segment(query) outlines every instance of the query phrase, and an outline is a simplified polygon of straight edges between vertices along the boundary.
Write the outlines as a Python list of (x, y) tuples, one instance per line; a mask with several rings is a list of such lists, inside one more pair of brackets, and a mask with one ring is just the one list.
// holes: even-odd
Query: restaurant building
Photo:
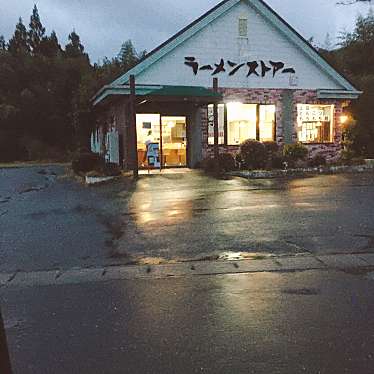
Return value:
[[(92, 151), (101, 152), (104, 143), (107, 159), (130, 169), (136, 161), (139, 167), (147, 167), (146, 149), (149, 143), (156, 144), (159, 149), (162, 167), (196, 167), (202, 159), (213, 155), (215, 142), (220, 152), (236, 153), (244, 140), (275, 141), (282, 145), (300, 141), (310, 149), (310, 158), (320, 153), (330, 160), (338, 158), (341, 150), (343, 111), (350, 101), (359, 98), (360, 92), (342, 75), (326, 62), (316, 50), (271, 8), (261, 0), (225, 0), (151, 52), (132, 69), (109, 85), (102, 88), (93, 99), (97, 114), (97, 129), (92, 136)], [(130, 77), (136, 81), (131, 93)], [(213, 90), (213, 78), (217, 78), (218, 86)]]

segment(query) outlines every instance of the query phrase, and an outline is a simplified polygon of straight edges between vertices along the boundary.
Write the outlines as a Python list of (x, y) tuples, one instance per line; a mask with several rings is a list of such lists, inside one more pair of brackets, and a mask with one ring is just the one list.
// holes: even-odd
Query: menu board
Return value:
[(312, 106), (306, 105), (298, 106), (298, 120), (301, 122), (329, 122), (330, 120), (331, 112), (330, 107), (325, 107), (313, 105)]

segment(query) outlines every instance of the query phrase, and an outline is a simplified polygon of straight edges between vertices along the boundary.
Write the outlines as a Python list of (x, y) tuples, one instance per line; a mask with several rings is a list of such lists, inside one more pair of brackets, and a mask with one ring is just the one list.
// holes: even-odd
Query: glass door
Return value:
[(162, 164), (163, 167), (185, 167), (187, 164), (187, 144), (186, 121), (186, 117), (178, 116), (163, 116), (161, 119), (160, 139)]
[(160, 114), (136, 114), (137, 138), (137, 142), (138, 164), (139, 168), (160, 168), (159, 150), (160, 146)]

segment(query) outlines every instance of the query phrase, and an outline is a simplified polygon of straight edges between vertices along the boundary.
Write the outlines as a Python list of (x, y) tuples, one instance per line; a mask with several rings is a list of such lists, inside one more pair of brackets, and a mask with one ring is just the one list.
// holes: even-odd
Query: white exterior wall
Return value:
[(113, 163), (118, 164), (120, 163), (119, 156), (119, 135), (117, 130), (116, 129), (112, 129), (111, 131), (107, 133), (107, 137), (106, 142), (107, 150), (106, 159), (107, 161)]
[[(184, 65), (185, 57), (190, 56), (195, 58), (202, 65), (219, 63), (222, 57), (225, 61), (226, 71), (215, 75), (219, 80), (219, 86), (229, 88), (244, 88), (317, 89), (342, 89), (342, 87), (326, 74), (294, 44), (245, 2), (240, 2), (225, 14), (217, 19), (158, 61), (149, 67), (136, 78), (138, 84), (162, 84), (167, 85), (202, 86), (208, 87), (212, 86), (212, 71), (199, 71), (197, 75), (194, 75), (191, 67)], [(290, 85), (290, 74), (282, 74), (279, 70), (273, 79), (273, 72), (269, 71), (263, 79), (261, 75), (261, 68), (256, 69), (260, 73), (260, 77), (253, 75), (247, 78), (248, 66), (243, 66), (234, 76), (229, 76), (229, 72), (233, 69), (227, 65), (227, 60), (239, 63), (244, 63), (256, 60), (260, 64), (261, 59), (270, 67), (269, 60), (276, 62), (281, 61), (285, 63), (285, 68), (295, 68), (298, 81), (297, 87)], [(238, 38), (238, 23), (240, 17), (246, 17), (248, 21), (248, 38)]]
[(102, 132), (100, 128), (96, 129), (91, 133), (91, 151), (94, 153), (100, 154), (102, 152), (101, 147), (102, 149), (102, 142), (103, 136)]
[[(105, 142), (106, 151), (105, 158), (107, 162), (119, 164), (120, 163), (119, 156), (119, 133), (114, 127), (107, 132)], [(91, 134), (91, 152), (99, 154), (103, 154), (104, 150), (103, 149), (103, 133), (101, 128), (99, 128), (94, 130)]]

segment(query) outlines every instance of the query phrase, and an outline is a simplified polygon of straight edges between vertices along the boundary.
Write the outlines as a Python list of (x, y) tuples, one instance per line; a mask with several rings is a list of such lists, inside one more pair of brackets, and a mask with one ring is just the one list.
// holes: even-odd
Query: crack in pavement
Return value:
[(8, 210), (4, 210), (6, 211), (0, 211), (0, 217), (1, 217), (7, 214), (8, 212)]

